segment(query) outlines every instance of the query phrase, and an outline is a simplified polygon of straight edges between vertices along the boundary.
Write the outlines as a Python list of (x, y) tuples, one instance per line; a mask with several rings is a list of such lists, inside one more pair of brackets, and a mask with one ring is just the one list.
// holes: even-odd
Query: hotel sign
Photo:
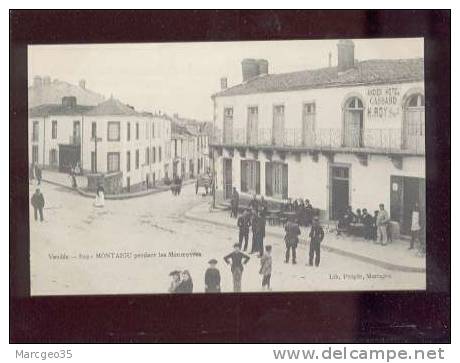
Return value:
[(371, 87), (366, 90), (366, 100), (367, 110), (366, 110), (368, 118), (381, 119), (393, 118), (398, 116), (400, 112), (400, 88), (392, 86), (382, 86), (380, 87)]

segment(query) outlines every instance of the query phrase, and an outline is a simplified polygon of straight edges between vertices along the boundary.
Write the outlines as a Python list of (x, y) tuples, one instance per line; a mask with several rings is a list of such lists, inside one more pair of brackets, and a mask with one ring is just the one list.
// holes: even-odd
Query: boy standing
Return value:
[(270, 283), (272, 268), (272, 261), (271, 252), (272, 248), (271, 245), (267, 245), (266, 247), (265, 245), (265, 252), (261, 258), (260, 263), (261, 261), (261, 267), (259, 273), (263, 276), (262, 281), (262, 290), (271, 290)]
[(205, 274), (205, 292), (208, 293), (216, 293), (221, 291), (220, 288), (220, 283), (221, 279), (219, 270), (216, 267), (217, 261), (216, 259), (212, 259), (208, 262), (210, 266), (206, 271)]

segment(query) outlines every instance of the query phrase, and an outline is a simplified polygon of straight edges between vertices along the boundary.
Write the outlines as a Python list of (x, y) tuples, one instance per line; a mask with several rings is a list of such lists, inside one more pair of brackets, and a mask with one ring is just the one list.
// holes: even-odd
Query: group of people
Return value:
[(176, 196), (180, 195), (182, 187), (182, 178), (175, 175), (171, 184), (171, 191), (174, 196)]
[[(256, 208), (252, 208), (249, 210), (245, 210), (242, 215), (239, 216), (237, 220), (237, 226), (239, 231), (238, 244), (240, 249), (246, 252), (248, 248), (249, 234), (250, 230), (252, 230), (252, 245), (250, 253), (252, 254), (257, 253), (260, 258), (263, 254), (264, 248), (264, 243), (266, 224), (266, 220), (264, 214)], [(244, 240), (244, 246), (242, 245)]]
[(296, 219), (301, 226), (308, 226), (312, 225), (313, 218), (316, 214), (315, 210), (310, 202), (309, 198), (304, 200), (301, 197), (293, 201), (291, 199), (286, 203), (284, 208), (288, 211), (295, 212)]
[(193, 282), (190, 274), (188, 270), (181, 271), (175, 270), (169, 274), (172, 278), (170, 286), (168, 290), (171, 293), (193, 293)]

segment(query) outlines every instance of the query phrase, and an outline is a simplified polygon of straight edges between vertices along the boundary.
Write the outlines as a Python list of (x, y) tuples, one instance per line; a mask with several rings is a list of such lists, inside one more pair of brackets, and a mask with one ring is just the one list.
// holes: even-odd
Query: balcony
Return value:
[(348, 132), (344, 135), (342, 129), (320, 129), (313, 132), (304, 132), (300, 129), (287, 129), (275, 135), (271, 129), (259, 129), (257, 133), (247, 134), (246, 129), (233, 129), (233, 132), (224, 134), (221, 130), (215, 130), (212, 140), (212, 146), (241, 147), (264, 149), (270, 149), (308, 151), (328, 151), (379, 154), (425, 155), (425, 142), (424, 129), (409, 133), (403, 138), (402, 129), (367, 129), (355, 132)]

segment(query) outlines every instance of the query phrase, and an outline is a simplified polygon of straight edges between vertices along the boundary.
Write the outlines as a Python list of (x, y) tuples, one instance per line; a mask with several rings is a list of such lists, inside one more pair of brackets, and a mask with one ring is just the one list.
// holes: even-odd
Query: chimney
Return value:
[(267, 75), (268, 73), (268, 61), (265, 59), (259, 59), (257, 60), (258, 66), (258, 75)]
[(43, 86), (49, 86), (51, 84), (51, 80), (50, 76), (44, 76), (43, 79)]
[(227, 77), (223, 77), (220, 79), (221, 89), (222, 90), (228, 89), (227, 88)]
[(81, 79), (79, 82), (79, 84), (80, 88), (85, 89), (86, 89), (86, 81), (85, 79)]
[(77, 100), (75, 96), (66, 96), (62, 98), (62, 105), (65, 107), (73, 109), (76, 108)]
[(33, 86), (37, 88), (42, 87), (42, 78), (39, 76), (35, 76), (33, 82)]
[(354, 67), (354, 44), (352, 40), (344, 39), (339, 41), (337, 45), (338, 51), (338, 66), (337, 68), (339, 73), (344, 72)]
[(242, 72), (243, 82), (245, 82), (249, 80), (258, 76), (259, 72), (259, 66), (257, 60), (247, 58), (242, 60)]

